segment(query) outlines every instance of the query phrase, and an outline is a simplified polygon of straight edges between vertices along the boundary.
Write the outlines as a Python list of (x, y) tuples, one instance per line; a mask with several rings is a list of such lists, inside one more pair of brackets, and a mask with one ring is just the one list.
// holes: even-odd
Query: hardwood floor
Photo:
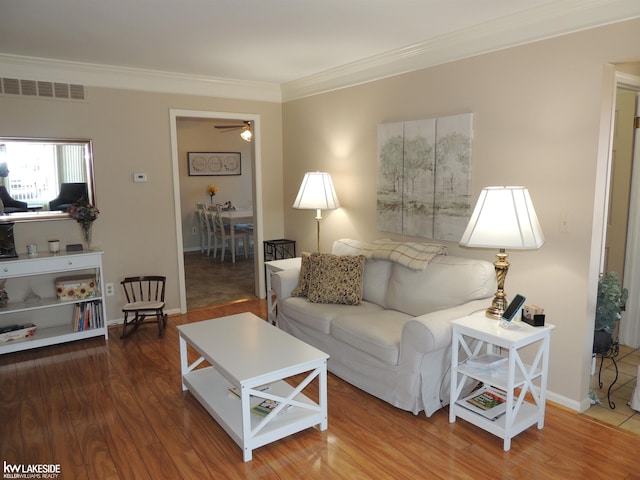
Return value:
[(468, 479), (568, 479), (572, 478), (639, 479), (640, 437), (552, 404), (548, 406), (545, 426), (543, 430), (530, 429), (514, 438), (510, 452), (502, 451), (502, 440), (461, 420), (451, 425), (445, 408), (430, 418), (401, 411), (353, 387), (330, 373), (328, 378), (329, 428), (324, 432), (312, 428), (255, 450), (251, 462), (243, 463), (241, 451), (189, 392), (181, 392), (177, 325), (249, 310), (266, 319), (266, 301), (248, 300), (170, 317), (165, 337), (159, 340), (154, 327), (142, 328), (128, 340), (119, 340), (119, 330), (111, 330), (110, 341), (95, 339), (0, 356), (0, 461), (10, 465), (59, 464), (59, 479), (276, 479), (291, 478), (384, 479), (449, 478)]
[(229, 251), (225, 262), (220, 262), (219, 257), (216, 259), (196, 251), (194, 252), (185, 252), (184, 258), (187, 305), (187, 310), (192, 310), (230, 302), (240, 299), (255, 298), (255, 283), (254, 260), (252, 256), (247, 259), (241, 256), (237, 256), (236, 263), (232, 263)]

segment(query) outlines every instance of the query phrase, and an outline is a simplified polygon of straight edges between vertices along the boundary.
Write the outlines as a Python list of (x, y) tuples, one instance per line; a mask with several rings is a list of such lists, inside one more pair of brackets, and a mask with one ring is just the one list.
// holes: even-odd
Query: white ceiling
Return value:
[[(326, 84), (328, 79), (365, 71), (355, 78), (356, 82), (390, 74), (381, 65), (395, 63), (393, 71), (406, 71), (427, 63), (437, 63), (640, 15), (640, 1), (634, 0), (93, 0), (0, 0), (0, 55), (5, 65), (23, 57), (123, 68), (229, 81), (257, 82), (280, 86), (313, 81)], [(339, 86), (347, 80), (339, 79), (334, 86)]]

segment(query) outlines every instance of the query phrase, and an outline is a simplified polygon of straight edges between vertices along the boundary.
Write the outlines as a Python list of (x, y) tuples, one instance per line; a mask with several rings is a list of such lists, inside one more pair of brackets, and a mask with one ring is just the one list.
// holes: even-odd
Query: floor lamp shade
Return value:
[(487, 187), (482, 190), (474, 210), (460, 242), (461, 246), (483, 248), (499, 248), (498, 258), (494, 264), (496, 273), (497, 285), (497, 291), (491, 306), (486, 312), (487, 317), (499, 319), (508, 305), (508, 300), (504, 290), (504, 282), (510, 265), (507, 259), (506, 249), (538, 249), (544, 242), (544, 236), (540, 227), (528, 190), (523, 187)]
[(301, 209), (315, 209), (317, 212), (316, 216), (317, 226), (317, 251), (320, 252), (320, 230), (321, 210), (330, 210), (337, 209), (339, 205), (338, 199), (329, 173), (321, 172), (308, 172), (305, 175), (292, 208)]
[(313, 209), (328, 210), (337, 209), (339, 205), (338, 199), (329, 173), (321, 172), (308, 172), (305, 175), (292, 208), (301, 209)]

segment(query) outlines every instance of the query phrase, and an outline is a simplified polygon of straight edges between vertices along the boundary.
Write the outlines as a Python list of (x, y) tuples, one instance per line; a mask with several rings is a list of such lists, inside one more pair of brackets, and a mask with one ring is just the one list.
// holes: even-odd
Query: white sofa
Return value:
[(334, 242), (332, 253), (336, 255), (358, 255), (369, 250), (364, 268), (362, 298), (360, 305), (350, 305), (327, 303), (312, 303), (306, 297), (291, 296), (299, 281), (299, 268), (274, 273), (271, 278), (271, 284), (277, 298), (277, 325), (282, 329), (329, 354), (328, 370), (361, 389), (397, 407), (417, 414), (423, 410), (428, 417), (448, 402), (450, 349), (452, 338), (450, 321), (487, 308), (496, 290), (495, 269), (491, 262), (445, 255), (435, 255), (422, 270), (409, 268), (396, 261), (372, 258), (369, 247), (375, 245), (345, 239)]

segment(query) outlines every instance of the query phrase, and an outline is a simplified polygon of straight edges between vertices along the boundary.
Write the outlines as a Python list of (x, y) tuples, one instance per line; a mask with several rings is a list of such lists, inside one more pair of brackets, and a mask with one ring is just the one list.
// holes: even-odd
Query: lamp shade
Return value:
[(538, 249), (544, 242), (544, 236), (539, 224), (528, 190), (523, 187), (508, 186), (510, 187), (487, 187), (482, 190), (469, 222), (460, 242), (461, 246), (474, 247), (516, 249)]
[(335, 190), (329, 173), (321, 172), (308, 172), (305, 175), (292, 208), (301, 209), (308, 209), (331, 210), (339, 208), (339, 204)]

